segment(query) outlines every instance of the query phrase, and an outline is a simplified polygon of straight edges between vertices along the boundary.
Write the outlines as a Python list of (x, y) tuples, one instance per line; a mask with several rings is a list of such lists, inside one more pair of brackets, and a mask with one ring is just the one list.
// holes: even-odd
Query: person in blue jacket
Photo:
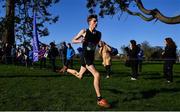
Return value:
[(69, 42), (67, 45), (68, 49), (67, 47), (66, 61), (65, 65), (69, 68), (73, 68), (73, 57), (75, 54), (75, 52), (73, 48)]

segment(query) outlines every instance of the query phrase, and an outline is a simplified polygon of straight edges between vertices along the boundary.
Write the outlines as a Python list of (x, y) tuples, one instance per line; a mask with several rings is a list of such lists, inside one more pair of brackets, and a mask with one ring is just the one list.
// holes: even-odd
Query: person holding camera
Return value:
[(126, 47), (125, 50), (127, 53), (129, 59), (129, 63), (131, 68), (131, 80), (137, 80), (138, 76), (138, 54), (140, 50), (140, 48), (136, 45), (136, 41), (134, 40), (130, 40), (130, 48)]
[(100, 41), (99, 44), (99, 53), (102, 57), (103, 61), (102, 63), (106, 70), (106, 77), (107, 79), (110, 78), (111, 72), (111, 57), (112, 59), (111, 54), (111, 47), (107, 45), (104, 41)]

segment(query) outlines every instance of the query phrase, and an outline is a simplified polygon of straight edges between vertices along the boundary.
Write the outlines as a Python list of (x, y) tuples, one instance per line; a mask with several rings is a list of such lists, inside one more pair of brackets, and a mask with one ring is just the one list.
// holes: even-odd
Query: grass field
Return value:
[[(101, 72), (101, 83), (102, 95), (111, 103), (112, 107), (108, 109), (104, 109), (97, 106), (96, 101), (96, 97), (95, 92), (93, 86), (93, 78), (91, 75), (85, 74), (83, 79), (80, 80), (69, 74), (62, 75), (55, 73), (51, 72), (51, 70), (45, 69), (40, 70), (39, 68), (31, 69), (22, 66), (6, 65), (0, 65), (0, 111), (15, 110), (20, 110), (25, 111), (34, 110), (49, 111), (53, 110), (57, 111), (62, 110), (66, 111), (67, 110), (71, 111), (72, 110), (76, 111), (77, 110), (106, 110), (110, 111), (115, 110), (123, 110), (121, 111), (132, 110), (145, 110), (149, 111), (154, 110), (168, 110), (180, 110), (180, 64), (176, 64), (174, 67), (174, 82), (169, 84), (164, 80), (162, 73), (162, 64), (155, 63), (151, 64), (145, 63), (143, 67), (143, 71), (140, 76), (138, 80), (134, 81), (130, 80), (130, 69), (126, 67), (121, 63), (116, 61), (113, 64), (112, 68), (113, 72), (113, 76), (109, 79), (105, 79), (105, 73), (104, 69), (99, 61), (97, 61), (96, 64), (97, 69)], [(79, 67), (76, 61), (75, 68)]]

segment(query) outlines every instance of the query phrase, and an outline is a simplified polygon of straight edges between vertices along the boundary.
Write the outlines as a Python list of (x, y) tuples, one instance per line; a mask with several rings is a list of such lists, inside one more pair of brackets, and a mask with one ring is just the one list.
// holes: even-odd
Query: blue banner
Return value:
[(34, 10), (33, 19), (33, 62), (34, 62), (38, 61), (38, 57), (39, 47), (39, 43), (37, 31), (36, 20), (36, 13)]

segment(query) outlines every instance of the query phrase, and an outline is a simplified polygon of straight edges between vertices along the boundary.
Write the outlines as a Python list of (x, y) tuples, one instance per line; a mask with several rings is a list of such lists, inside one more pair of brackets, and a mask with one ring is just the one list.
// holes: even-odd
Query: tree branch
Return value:
[(178, 15), (174, 17), (169, 17), (165, 16), (157, 9), (149, 10), (145, 8), (144, 7), (142, 2), (140, 1), (142, 0), (135, 0), (136, 3), (140, 11), (141, 11), (145, 14), (147, 15), (151, 15), (162, 22), (168, 24), (179, 24), (180, 22), (180, 15)]
[(142, 19), (146, 21), (151, 21), (155, 19), (156, 18), (152, 16), (150, 17), (149, 18), (138, 12), (134, 12), (130, 11), (127, 7), (125, 10), (128, 14), (135, 16), (138, 16)]

